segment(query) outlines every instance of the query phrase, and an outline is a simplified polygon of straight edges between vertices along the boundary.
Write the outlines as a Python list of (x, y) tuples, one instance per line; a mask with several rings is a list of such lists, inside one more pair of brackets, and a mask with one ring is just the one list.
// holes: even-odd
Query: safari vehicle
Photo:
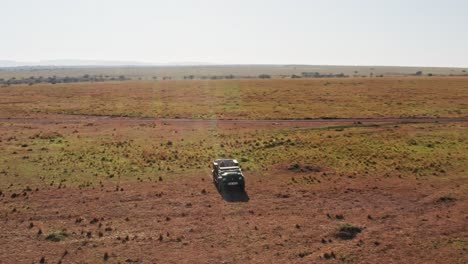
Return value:
[(245, 189), (245, 178), (242, 173), (241, 169), (237, 160), (229, 159), (218, 159), (213, 162), (213, 171), (212, 169), (213, 177), (213, 182), (217, 187), (220, 192), (227, 187), (239, 187), (243, 192)]

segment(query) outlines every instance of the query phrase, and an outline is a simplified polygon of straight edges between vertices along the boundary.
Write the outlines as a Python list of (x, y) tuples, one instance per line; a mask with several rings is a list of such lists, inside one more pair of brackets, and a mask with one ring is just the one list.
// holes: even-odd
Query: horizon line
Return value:
[[(338, 67), (390, 67), (413, 68), (451, 68), (468, 69), (468, 66), (452, 66), (410, 65), (396, 65), (374, 64), (318, 64), (296, 63), (222, 63), (200, 62), (192, 62), (188, 61), (184, 62), (165, 62), (161, 63), (155, 62), (131, 61), (119, 60), (102, 60), (80, 59), (76, 59), (40, 60), (36, 62), (30, 62), (11, 60), (1, 60), (0, 58), (0, 68), (9, 68), (38, 67), (42, 68), (53, 67), (60, 67), (64, 68), (71, 67), (142, 67), (140, 68), (149, 67), (205, 67), (228, 66), (315, 66)], [(95, 62), (88, 64), (75, 64), (72, 62)], [(7, 63), (18, 64), (16, 65), (1, 65), (3, 63)], [(58, 62), (60, 61), (64, 63), (52, 64), (54, 61)], [(65, 61), (70, 61), (70, 63), (65, 63)]]

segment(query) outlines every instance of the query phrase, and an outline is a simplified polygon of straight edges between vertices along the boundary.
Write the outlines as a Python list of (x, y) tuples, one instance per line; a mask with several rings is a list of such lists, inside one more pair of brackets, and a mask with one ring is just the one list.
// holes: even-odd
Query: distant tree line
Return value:
[[(455, 74), (451, 73), (447, 75), (448, 74), (439, 74), (427, 73), (427, 76), (431, 77), (434, 76), (442, 76), (459, 77), (464, 77), (468, 76), (468, 73), (467, 75), (466, 70), (462, 70), (462, 73), (460, 74)], [(418, 71), (413, 74), (409, 74), (409, 76), (424, 76), (424, 73), (422, 71)]]
[[(8, 79), (0, 78), (0, 86), (6, 86), (20, 84), (32, 85), (36, 84), (47, 83), (53, 84), (60, 83), (96, 82), (117, 81), (125, 81), (133, 79), (122, 75), (95, 75), (86, 74), (76, 77), (68, 77), (70, 76), (60, 77), (56, 76), (46, 77), (41, 76), (37, 77), (18, 78), (12, 77)], [(227, 75), (204, 75), (200, 76), (194, 75), (186, 75), (181, 77), (163, 76), (160, 77), (156, 76), (149, 76), (146, 80), (151, 79), (155, 81), (158, 80), (170, 80), (174, 79), (193, 80), (197, 79), (202, 80), (254, 79), (270, 79), (274, 77), (268, 74), (260, 74), (256, 76), (246, 76), (229, 74)], [(304, 78), (347, 78), (350, 76), (343, 73), (331, 74), (333, 73), (326, 74), (322, 74), (318, 72), (303, 72), (299, 75), (295, 74), (287, 75), (278, 75), (274, 78), (289, 78), (291, 79)], [(421, 70), (414, 73), (406, 74), (406, 76), (468, 76), (467, 70), (463, 70), (458, 74), (443, 74), (423, 73)], [(360, 75), (358, 71), (354, 71), (353, 77), (369, 77), (366, 75)], [(384, 74), (375, 74), (371, 72), (368, 76), (373, 77), (384, 77)], [(139, 77), (134, 77), (135, 80), (142, 80), (145, 78)]]
[(18, 84), (26, 84), (31, 85), (45, 83), (55, 84), (58, 83), (66, 83), (89, 82), (94, 82), (117, 81), (123, 81), (131, 79), (123, 75), (116, 76), (102, 75), (92, 75), (87, 74), (77, 77), (71, 77), (67, 76), (63, 77), (54, 76), (48, 77), (41, 77), (43, 76), (35, 77), (33, 76), (25, 78), (20, 78), (12, 77), (8, 79), (0, 78), (0, 85), (5, 86), (13, 85)]
[(192, 75), (184, 76), (183, 79), (186, 80), (200, 79), (201, 80), (214, 80), (233, 79), (248, 79), (255, 78), (257, 77), (249, 76), (236, 76), (232, 74), (228, 74), (230, 75), (218, 75), (200, 76), (196, 76)]
[(200, 76), (197, 78), (196, 76), (192, 75), (183, 76), (183, 79), (186, 80), (200, 79), (205, 80), (209, 79), (213, 80), (226, 79), (236, 79), (243, 78), (245, 77), (237, 76), (237, 77), (231, 74), (227, 75), (223, 75), (205, 76)]
[(260, 74), (258, 77), (258, 78), (263, 79), (269, 79), (272, 77), (270, 75), (266, 74)]
[(301, 78), (299, 77), (308, 78), (346, 78), (350, 76), (343, 74), (345, 73), (331, 74), (322, 74), (318, 72), (303, 72), (302, 71), (301, 76), (293, 75), (292, 78)]

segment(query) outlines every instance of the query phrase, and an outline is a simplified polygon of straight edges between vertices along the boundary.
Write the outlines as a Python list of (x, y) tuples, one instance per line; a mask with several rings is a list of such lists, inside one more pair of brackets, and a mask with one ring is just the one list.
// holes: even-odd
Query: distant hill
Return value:
[(33, 62), (29, 61), (20, 61), (4, 60), (0, 60), (0, 67), (65, 67), (74, 67), (95, 66), (104, 67), (108, 66), (112, 67), (119, 66), (176, 66), (199, 65), (212, 65), (211, 63), (201, 62), (179, 62), (157, 63), (152, 63), (136, 61), (102, 60), (87, 60), (65, 59), (60, 60), (44, 60)]
[(148, 63), (133, 61), (115, 61), (93, 60), (77, 60), (71, 59), (69, 60), (45, 60), (34, 62), (15, 61), (7, 60), (0, 60), (0, 67), (21, 67), (44, 66), (123, 66), (127, 65), (132, 66), (148, 66), (153, 64)]
[(8, 60), (0, 60), (0, 67), (15, 67), (22, 66), (25, 65), (19, 62)]

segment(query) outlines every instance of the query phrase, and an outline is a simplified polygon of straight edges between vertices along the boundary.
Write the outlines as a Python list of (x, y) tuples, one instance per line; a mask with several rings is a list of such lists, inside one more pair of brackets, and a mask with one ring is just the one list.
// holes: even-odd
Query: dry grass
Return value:
[[(3, 121), (0, 125), (0, 228), (1, 260), (7, 262), (73, 263), (85, 260), (95, 263), (109, 262), (134, 263), (179, 263), (182, 259), (197, 263), (242, 263), (275, 261), (279, 263), (312, 263), (325, 261), (355, 263), (399, 262), (403, 260), (416, 263), (441, 262), (464, 263), (463, 254), (467, 252), (466, 209), (467, 190), (468, 136), (466, 123), (386, 124), (375, 126), (348, 123), (341, 127), (301, 128), (267, 122), (183, 122), (116, 118), (76, 117), (78, 121), (40, 113), (64, 113), (213, 118), (297, 118), (345, 116), (466, 116), (466, 78), (422, 79), (397, 79), (192, 81), (107, 83), (3, 88), (0, 98), (0, 114), (7, 117), (32, 115), (43, 119)], [(220, 157), (239, 158), (247, 179), (247, 200), (217, 192), (210, 179), (211, 161)]]
[(0, 117), (22, 116), (39, 113), (107, 115), (175, 118), (272, 119), (296, 119), (350, 117), (466, 117), (468, 113), (468, 78), (408, 78), (305, 79), (295, 80), (233, 80), (211, 81), (167, 81), (145, 82), (88, 83), (4, 87), (0, 96)]
[[(429, 124), (369, 127), (352, 126), (348, 127), (315, 129), (280, 129), (258, 130), (191, 126), (185, 123), (181, 126), (157, 124), (120, 123), (92, 124), (85, 123), (65, 124), (5, 124), (1, 127), (0, 146), (0, 171), (3, 180), (0, 184), (0, 191), (10, 187), (20, 192), (33, 190), (37, 187), (50, 186), (64, 188), (72, 186), (95, 187), (107, 182), (119, 183), (126, 182), (156, 182), (185, 173), (209, 174), (210, 161), (220, 157), (237, 157), (247, 172), (263, 172), (279, 169), (293, 176), (289, 185), (311, 185), (320, 183), (319, 175), (335, 175), (365, 178), (376, 174), (392, 178), (438, 178), (455, 177), (464, 167), (468, 161), (466, 150), (468, 142), (465, 124)], [(50, 131), (60, 131), (59, 135)]]

